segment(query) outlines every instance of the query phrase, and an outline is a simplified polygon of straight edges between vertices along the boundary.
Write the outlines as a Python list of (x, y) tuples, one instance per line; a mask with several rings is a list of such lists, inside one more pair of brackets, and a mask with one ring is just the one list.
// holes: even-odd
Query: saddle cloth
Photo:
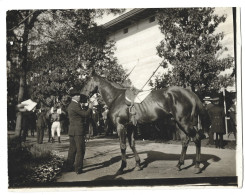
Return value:
[[(149, 91), (144, 91), (140, 92), (134, 97), (133, 102), (136, 103), (141, 103), (151, 92), (151, 90), (147, 90)], [(128, 97), (127, 98), (127, 94), (125, 97), (128, 102), (132, 102), (132, 99)]]

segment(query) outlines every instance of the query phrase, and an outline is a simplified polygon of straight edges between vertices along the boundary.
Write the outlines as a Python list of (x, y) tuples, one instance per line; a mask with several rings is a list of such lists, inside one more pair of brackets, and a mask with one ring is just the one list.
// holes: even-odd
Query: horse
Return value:
[[(197, 95), (190, 90), (175, 86), (164, 89), (154, 90), (146, 97), (142, 103), (134, 105), (136, 113), (135, 116), (138, 124), (151, 123), (162, 119), (165, 117), (171, 117), (171, 120), (174, 120), (181, 131), (180, 135), (182, 142), (182, 149), (180, 157), (176, 167), (180, 171), (185, 159), (187, 148), (190, 140), (192, 139), (195, 144), (196, 148), (195, 173), (200, 173), (201, 171), (200, 167), (201, 157), (201, 139), (204, 139), (203, 130), (208, 130), (210, 123), (207, 112)], [(116, 174), (122, 174), (127, 164), (126, 159), (126, 138), (128, 138), (129, 145), (134, 154), (136, 163), (135, 170), (141, 170), (140, 159), (135, 147), (134, 132), (131, 127), (132, 127), (129, 114), (129, 108), (125, 102), (125, 96), (126, 88), (120, 87), (98, 75), (93, 70), (91, 76), (81, 90), (81, 93), (90, 97), (95, 93), (99, 92), (109, 109), (108, 115), (115, 126), (119, 137), (121, 153), (121, 165)], [(198, 123), (202, 126), (202, 130), (197, 129)]]

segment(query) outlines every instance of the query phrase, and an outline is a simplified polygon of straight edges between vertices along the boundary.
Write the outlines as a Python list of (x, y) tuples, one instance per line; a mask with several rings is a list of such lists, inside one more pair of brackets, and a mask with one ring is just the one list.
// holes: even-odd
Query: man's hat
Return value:
[(210, 101), (211, 99), (211, 98), (207, 96), (202, 100), (205, 101)]
[(72, 96), (80, 95), (80, 91), (77, 90), (73, 88), (73, 89), (70, 90), (69, 94)]

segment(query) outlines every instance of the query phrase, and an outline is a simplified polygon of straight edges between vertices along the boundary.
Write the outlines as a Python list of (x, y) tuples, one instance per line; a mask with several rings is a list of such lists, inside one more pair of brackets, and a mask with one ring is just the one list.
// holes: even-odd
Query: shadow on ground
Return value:
[[(166, 153), (155, 151), (147, 151), (145, 152), (141, 152), (138, 154), (146, 154), (147, 156), (141, 164), (141, 168), (143, 169), (147, 167), (148, 167), (148, 165), (156, 161), (176, 161), (176, 166), (180, 156), (179, 154), (174, 154)], [(91, 167), (90, 169), (86, 170), (86, 172), (110, 166), (111, 165), (120, 161), (121, 161), (121, 156), (117, 156), (112, 158), (108, 161), (105, 161), (101, 163), (90, 165), (84, 168)], [(217, 162), (221, 160), (218, 156), (209, 154), (202, 154), (202, 160), (201, 164), (203, 164), (203, 166), (200, 171), (203, 171), (210, 165), (209, 160), (214, 160), (212, 161)], [(113, 179), (119, 180), (123, 178), (119, 177), (121, 178), (115, 178), (119, 175), (118, 174), (114, 174), (112, 175), (108, 175), (97, 178), (94, 180), (115, 180)], [(193, 162), (192, 164), (182, 168), (183, 169), (188, 169), (193, 166), (194, 166), (195, 158), (195, 154), (187, 154), (185, 160), (192, 160)], [(125, 174), (131, 172), (135, 169), (133, 168), (131, 169), (126, 170), (122, 173)], [(127, 155), (127, 159), (129, 159), (135, 157), (131, 154)]]

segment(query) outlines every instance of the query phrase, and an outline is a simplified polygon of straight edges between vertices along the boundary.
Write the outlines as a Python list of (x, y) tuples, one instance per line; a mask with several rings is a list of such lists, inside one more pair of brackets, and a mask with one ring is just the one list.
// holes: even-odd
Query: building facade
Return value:
[[(115, 55), (118, 59), (119, 63), (129, 72), (132, 71), (129, 77), (135, 87), (141, 89), (159, 65), (162, 60), (157, 54), (156, 46), (160, 44), (160, 40), (163, 40), (163, 35), (160, 31), (155, 15), (156, 11), (155, 9), (132, 9), (132, 10), (110, 21), (103, 25), (103, 26), (107, 33), (107, 41), (115, 41), (117, 49)], [(147, 84), (144, 88), (145, 90), (150, 88)]]

